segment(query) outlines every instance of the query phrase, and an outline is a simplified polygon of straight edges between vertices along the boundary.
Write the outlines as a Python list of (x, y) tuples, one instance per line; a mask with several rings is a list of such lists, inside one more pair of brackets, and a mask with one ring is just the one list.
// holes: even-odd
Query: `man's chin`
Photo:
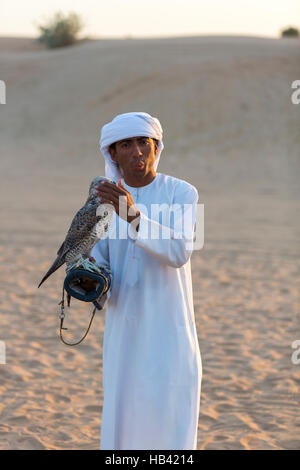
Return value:
[(133, 174), (138, 177), (141, 177), (146, 175), (146, 168), (145, 166), (142, 168), (137, 168), (139, 169), (135, 168), (133, 170)]

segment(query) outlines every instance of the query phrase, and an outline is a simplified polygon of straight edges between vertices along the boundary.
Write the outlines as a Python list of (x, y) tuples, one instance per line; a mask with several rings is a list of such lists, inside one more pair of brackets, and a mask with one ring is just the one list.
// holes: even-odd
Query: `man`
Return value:
[[(152, 449), (173, 450), (196, 449), (202, 370), (201, 358), (195, 325), (190, 261), (196, 205), (199, 197), (196, 188), (182, 180), (156, 172), (163, 146), (161, 125), (158, 120), (146, 113), (134, 112), (119, 115), (101, 129), (100, 147), (106, 162), (106, 176), (118, 182), (117, 186), (107, 181), (98, 188), (99, 199), (103, 202), (113, 204), (116, 213), (107, 237), (96, 244), (91, 254), (99, 264), (108, 266), (112, 271), (112, 283), (107, 304), (103, 351), (103, 375), (104, 397), (101, 436), (101, 449), (125, 450)], [(183, 230), (182, 220), (188, 220), (187, 229)]]

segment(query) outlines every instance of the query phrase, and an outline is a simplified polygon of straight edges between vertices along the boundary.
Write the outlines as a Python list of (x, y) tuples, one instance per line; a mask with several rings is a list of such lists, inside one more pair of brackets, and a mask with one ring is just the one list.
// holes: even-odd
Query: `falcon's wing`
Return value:
[(64, 251), (64, 247), (65, 241), (64, 241), (61, 246), (57, 252), (57, 255), (60, 256)]
[(68, 251), (73, 248), (85, 238), (90, 232), (94, 226), (97, 222), (99, 218), (96, 214), (97, 209), (97, 205), (91, 204), (85, 204), (76, 214), (73, 219), (69, 229), (67, 233), (66, 238), (59, 250), (58, 253), (61, 256), (65, 256)]

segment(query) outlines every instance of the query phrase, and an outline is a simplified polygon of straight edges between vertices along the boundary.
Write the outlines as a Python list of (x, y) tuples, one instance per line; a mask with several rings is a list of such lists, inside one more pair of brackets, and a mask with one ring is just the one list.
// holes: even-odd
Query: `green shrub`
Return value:
[(300, 36), (298, 28), (290, 27), (281, 31), (281, 36), (284, 37), (298, 37)]
[(45, 26), (39, 25), (38, 27), (40, 31), (39, 42), (43, 43), (49, 48), (54, 48), (68, 46), (73, 44), (77, 41), (77, 36), (83, 25), (81, 20), (79, 16), (75, 13), (69, 13), (69, 15), (64, 16), (61, 12), (57, 12), (54, 16)]

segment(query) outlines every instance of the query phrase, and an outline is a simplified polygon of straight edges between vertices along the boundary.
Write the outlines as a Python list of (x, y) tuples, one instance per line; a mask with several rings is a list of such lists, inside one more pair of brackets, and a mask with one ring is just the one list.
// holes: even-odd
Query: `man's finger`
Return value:
[(117, 204), (112, 201), (107, 199), (101, 198), (101, 201), (99, 198), (99, 202), (102, 204), (106, 204), (111, 205), (116, 211), (117, 206), (116, 208)]
[(106, 200), (110, 200), (114, 202), (114, 203), (118, 203), (119, 201), (119, 197), (115, 195), (113, 195), (109, 193), (104, 193), (99, 196), (99, 201), (101, 198), (101, 200), (105, 199)]
[(123, 191), (127, 192), (127, 191), (124, 187), (122, 188), (112, 183), (106, 181), (99, 187), (98, 188), (100, 189), (105, 188), (109, 188), (117, 192), (122, 193)]
[(103, 197), (107, 199), (110, 199), (113, 200), (117, 205), (120, 201), (120, 204), (127, 204), (127, 195), (123, 193), (114, 193), (109, 190), (102, 190), (97, 193), (99, 198)]
[(120, 178), (118, 182), (118, 187), (122, 188), (123, 189), (127, 192), (126, 188), (124, 187), (122, 182), (122, 178)]
[[(102, 193), (113, 194), (117, 195), (122, 193), (119, 192), (121, 191), (115, 191), (111, 188), (105, 187), (101, 187), (103, 188), (100, 188), (96, 191), (99, 193), (104, 192)], [(123, 191), (122, 194), (124, 194)]]
[(104, 187), (98, 190), (97, 191), (97, 195), (105, 194), (106, 195), (114, 195), (115, 197), (119, 197), (124, 196), (122, 197), (127, 197), (127, 193), (121, 190), (121, 187), (119, 191), (114, 191), (110, 188), (104, 188)]

